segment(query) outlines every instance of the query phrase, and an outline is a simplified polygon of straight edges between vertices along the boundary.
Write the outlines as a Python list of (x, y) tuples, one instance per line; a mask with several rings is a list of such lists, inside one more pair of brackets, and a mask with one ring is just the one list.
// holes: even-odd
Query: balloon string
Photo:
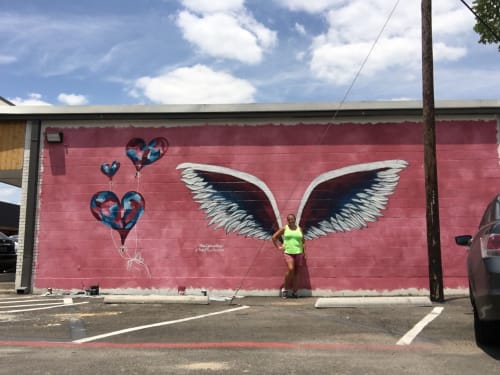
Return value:
[(135, 176), (136, 178), (137, 184), (136, 191), (139, 192), (140, 178), (141, 174), (140, 171), (137, 171)]
[[(138, 226), (136, 223), (135, 232), (135, 251), (137, 254), (138, 244)], [(136, 174), (137, 185), (136, 190), (139, 194), (140, 192), (140, 171), (137, 171)]]
[(128, 261), (127, 267), (128, 271), (131, 268), (132, 264), (136, 263), (143, 266), (145, 268), (149, 278), (151, 278), (151, 274), (150, 273), (149, 268), (145, 263), (140, 252), (138, 250), (138, 225), (137, 223), (134, 229), (135, 247), (135, 253), (133, 258), (129, 258)]
[(128, 253), (128, 248), (124, 245), (118, 245), (113, 235), (113, 231), (114, 230), (110, 229), (110, 233), (114, 247), (118, 250), (118, 252), (121, 258), (127, 261), (127, 271), (131, 270), (132, 266), (135, 264), (142, 266), (145, 270), (147, 274), (148, 278), (151, 278), (151, 274), (149, 268), (142, 257), (141, 253), (137, 251), (137, 243), (136, 248), (134, 256), (132, 258)]
[[(149, 278), (151, 278), (151, 274), (148, 266), (145, 262), (141, 254), (138, 250), (138, 229), (137, 224), (134, 230), (135, 245), (134, 254), (133, 258), (128, 252), (128, 248), (124, 245), (118, 245), (113, 234), (113, 228), (110, 229), (110, 235), (114, 246), (118, 251), (121, 258), (127, 261), (127, 270), (131, 270), (134, 264), (144, 267)], [(140, 184), (140, 171), (136, 171), (135, 176), (137, 180), (137, 187), (136, 191), (139, 192)], [(109, 181), (109, 189), (111, 190), (113, 185), (112, 178)]]
[(149, 268), (142, 257), (140, 253), (136, 253), (133, 258), (128, 258), (127, 261), (127, 270), (130, 270), (134, 264), (137, 264), (145, 268), (148, 278), (151, 278), (151, 274)]
[[(137, 256), (138, 252), (138, 224), (136, 224), (134, 232), (135, 244), (135, 253), (134, 260)], [(140, 192), (140, 171), (137, 171), (136, 178), (137, 176), (137, 188), (136, 190), (139, 194)], [(141, 256), (139, 252), (139, 257), (141, 261), (140, 263), (144, 264), (147, 270), (149, 276), (149, 270), (146, 265), (145, 265)]]

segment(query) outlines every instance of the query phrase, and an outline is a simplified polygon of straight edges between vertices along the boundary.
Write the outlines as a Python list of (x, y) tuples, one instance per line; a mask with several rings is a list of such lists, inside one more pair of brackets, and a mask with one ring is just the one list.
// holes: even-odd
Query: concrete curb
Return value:
[(393, 304), (401, 304), (421, 306), (432, 306), (431, 300), (427, 297), (410, 297), (342, 297), (322, 298), (318, 298), (315, 304), (314, 308), (337, 308), (348, 307), (371, 306)]
[(146, 295), (142, 296), (138, 295), (110, 295), (108, 296), (104, 296), (103, 303), (123, 304), (127, 303), (144, 304), (148, 303), (155, 304), (165, 304), (169, 303), (174, 304), (209, 304), (209, 300), (208, 296), (174, 296), (152, 295)]

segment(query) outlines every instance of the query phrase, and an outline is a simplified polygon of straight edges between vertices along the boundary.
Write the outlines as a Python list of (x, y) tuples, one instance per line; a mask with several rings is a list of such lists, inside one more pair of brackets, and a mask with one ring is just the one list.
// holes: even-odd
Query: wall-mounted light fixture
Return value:
[(48, 143), (62, 143), (63, 141), (63, 133), (61, 132), (46, 132), (45, 136)]

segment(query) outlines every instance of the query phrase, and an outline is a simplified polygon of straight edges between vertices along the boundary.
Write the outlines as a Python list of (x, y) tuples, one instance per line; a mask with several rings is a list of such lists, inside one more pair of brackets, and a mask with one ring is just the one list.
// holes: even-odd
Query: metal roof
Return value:
[[(144, 105), (110, 105), (88, 106), (0, 106), (0, 120), (31, 120), (98, 119), (102, 120), (113, 119), (157, 119), (236, 118), (269, 118), (276, 117), (299, 118), (332, 117), (340, 118), (366, 116), (422, 116), (422, 101), (394, 101), (339, 102), (323, 103), (238, 104)], [(500, 115), (500, 100), (471, 100), (469, 101), (436, 101), (435, 106), (436, 116), (468, 115)]]

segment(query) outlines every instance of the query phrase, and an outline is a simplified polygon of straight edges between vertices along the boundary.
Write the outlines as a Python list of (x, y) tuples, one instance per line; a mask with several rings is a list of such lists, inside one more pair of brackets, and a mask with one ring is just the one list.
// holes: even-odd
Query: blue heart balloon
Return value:
[(145, 209), (145, 201), (143, 197), (140, 193), (134, 191), (130, 191), (125, 194), (120, 201), (116, 194), (110, 191), (100, 191), (93, 195), (90, 202), (90, 208), (93, 215), (96, 219), (111, 228), (118, 231), (120, 235), (122, 245), (123, 245), (129, 232), (136, 224), (139, 219), (143, 214)]
[(101, 172), (107, 176), (111, 179), (116, 173), (120, 167), (120, 163), (117, 161), (113, 161), (111, 165), (110, 165), (107, 163), (105, 163), (101, 164)]
[(133, 163), (138, 173), (144, 166), (149, 165), (160, 159), (166, 152), (169, 146), (167, 139), (162, 137), (158, 137), (151, 140), (148, 144), (141, 138), (134, 138), (129, 141), (126, 146), (126, 155)]

